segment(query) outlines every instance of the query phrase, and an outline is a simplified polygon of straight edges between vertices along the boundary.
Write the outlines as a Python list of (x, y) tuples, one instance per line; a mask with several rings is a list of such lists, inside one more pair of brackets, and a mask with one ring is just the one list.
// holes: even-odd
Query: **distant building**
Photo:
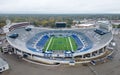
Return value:
[(9, 69), (9, 66), (7, 62), (1, 58), (0, 59), (0, 72), (1, 72), (5, 71)]
[(96, 26), (93, 24), (75, 24), (75, 28), (92, 28)]
[(110, 22), (111, 21), (97, 21), (97, 25), (98, 24), (100, 29), (105, 30), (108, 32), (110, 32), (112, 30), (112, 26)]
[(81, 21), (78, 20), (73, 20), (73, 24), (77, 24)]
[(91, 28), (96, 27), (96, 20), (90, 19), (85, 19), (81, 20), (73, 20), (73, 23), (72, 28)]
[(111, 20), (111, 24), (114, 25), (120, 25), (120, 20)]

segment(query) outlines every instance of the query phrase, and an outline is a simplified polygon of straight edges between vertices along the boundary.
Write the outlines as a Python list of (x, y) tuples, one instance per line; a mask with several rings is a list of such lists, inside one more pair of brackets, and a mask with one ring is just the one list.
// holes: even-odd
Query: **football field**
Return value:
[(73, 38), (71, 37), (53, 37), (55, 36), (51, 37), (50, 38), (47, 42), (44, 47), (44, 51), (50, 50), (54, 51), (52, 50), (66, 50), (75, 51), (77, 48), (77, 46)]

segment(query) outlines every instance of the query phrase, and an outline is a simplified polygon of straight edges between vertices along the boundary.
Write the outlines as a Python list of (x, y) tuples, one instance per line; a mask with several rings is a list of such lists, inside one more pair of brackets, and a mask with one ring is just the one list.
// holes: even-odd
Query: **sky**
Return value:
[(21, 13), (25, 14), (23, 13), (32, 14), (32, 13), (39, 14), (69, 14), (67, 13), (72, 14), (79, 14), (83, 13), (81, 14), (92, 13), (115, 13), (119, 14), (120, 12), (120, 0), (0, 0), (0, 13), (18, 13), (23, 14)]

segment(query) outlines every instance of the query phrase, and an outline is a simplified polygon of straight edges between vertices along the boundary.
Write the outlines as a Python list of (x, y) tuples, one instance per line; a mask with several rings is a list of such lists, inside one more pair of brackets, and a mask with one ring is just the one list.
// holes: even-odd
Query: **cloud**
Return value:
[(81, 0), (0, 0), (0, 12), (7, 13), (120, 13), (120, 9), (119, 11), (120, 5), (119, 6), (120, 2), (119, 0), (113, 0), (115, 1), (111, 0), (83, 0), (85, 1)]

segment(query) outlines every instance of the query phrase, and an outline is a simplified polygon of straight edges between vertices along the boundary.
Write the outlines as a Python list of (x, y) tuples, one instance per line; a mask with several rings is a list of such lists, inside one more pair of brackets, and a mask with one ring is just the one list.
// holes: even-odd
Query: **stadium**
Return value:
[(62, 28), (59, 26), (64, 24), (65, 27), (65, 23), (64, 22), (60, 23), (62, 22), (55, 23), (58, 24), (58, 28), (46, 28), (34, 27), (30, 26), (30, 23), (26, 22), (22, 22), (20, 23), (10, 24), (4, 27), (4, 30), (9, 32), (6, 32), (6, 38), (13, 53), (26, 59), (34, 62), (48, 64), (54, 65), (59, 64), (66, 64), (73, 65), (77, 64), (82, 63), (96, 62), (106, 58), (110, 56), (112, 53), (109, 46), (110, 45), (113, 38), (113, 36), (111, 30), (112, 29), (110, 24), (108, 23), (104, 23), (98, 22), (99, 26), (100, 27), (88, 28), (83, 29), (79, 28)]

